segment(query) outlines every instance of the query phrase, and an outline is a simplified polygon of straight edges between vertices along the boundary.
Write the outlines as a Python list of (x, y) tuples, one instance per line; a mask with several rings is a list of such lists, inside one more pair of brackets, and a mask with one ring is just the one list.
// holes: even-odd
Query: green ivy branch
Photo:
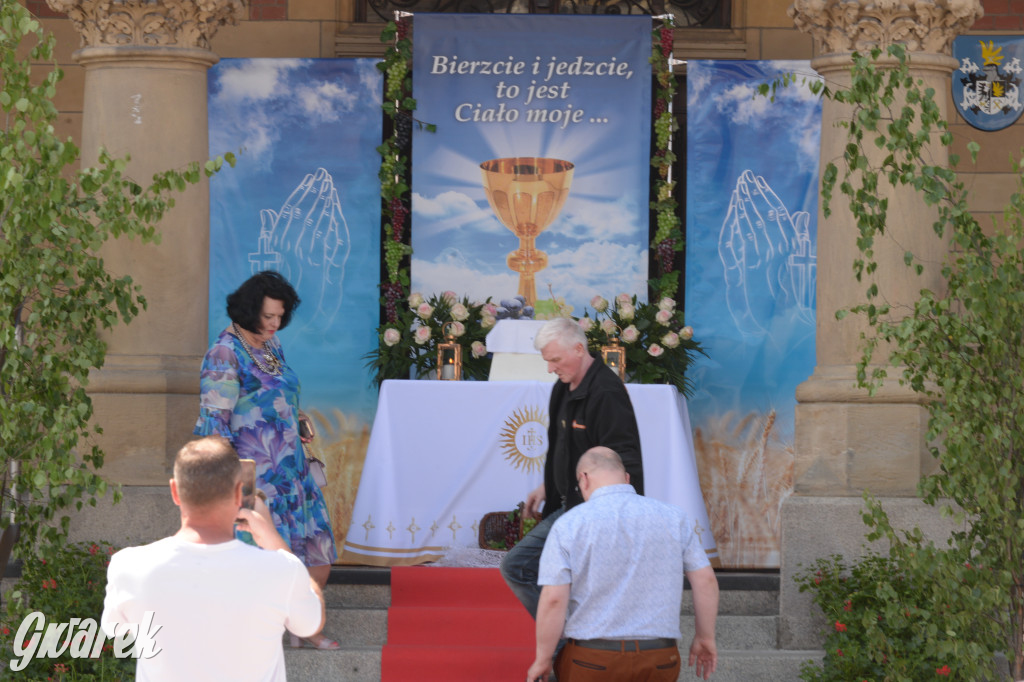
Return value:
[[(865, 302), (837, 312), (836, 318), (859, 314), (867, 323), (858, 368), (859, 385), (874, 394), (893, 371), (896, 380), (922, 396), (928, 413), (927, 441), (940, 471), (921, 479), (918, 490), (924, 501), (959, 521), (948, 549), (938, 550), (915, 534), (899, 539), (882, 507), (868, 500), (868, 540), (887, 539), (893, 550), (888, 560), (903, 574), (941, 583), (941, 600), (912, 589), (899, 596), (909, 601), (905, 615), (938, 635), (902, 642), (899, 637), (886, 638), (884, 627), (871, 630), (874, 641), (862, 651), (887, 679), (923, 679), (907, 676), (906, 659), (917, 660), (949, 680), (1005, 679), (1005, 673), (991, 671), (996, 652), (1006, 653), (1013, 680), (1024, 679), (1024, 467), (1019, 466), (1024, 449), (1020, 415), (1024, 414), (1024, 337), (1020, 321), (1024, 318), (1024, 177), (1020, 161), (1010, 157), (1019, 184), (1000, 221), (984, 229), (970, 212), (967, 190), (955, 170), (960, 159), (950, 152), (948, 165), (934, 163), (936, 145), (949, 149), (954, 138), (935, 99), (936, 92), (911, 74), (905, 47), (897, 45), (865, 55), (854, 53), (850, 87), (823, 93), (852, 112), (841, 124), (848, 134), (840, 165), (828, 163), (822, 173), (823, 214), (830, 216), (837, 189), (856, 223), (858, 255), (853, 264), (854, 274), (865, 286)], [(922, 289), (918, 299), (900, 307), (891, 306), (874, 276), (880, 268), (874, 248), (889, 226), (888, 188), (911, 188), (935, 219), (931, 228), (947, 255), (942, 263), (930, 262), (908, 250), (903, 263), (919, 276), (927, 268), (940, 268), (942, 290)], [(835, 652), (826, 650), (824, 671), (839, 670), (851, 661), (839, 662)], [(838, 674), (803, 678), (818, 680), (855, 679)], [(980, 148), (972, 141), (966, 146), (974, 161)]]

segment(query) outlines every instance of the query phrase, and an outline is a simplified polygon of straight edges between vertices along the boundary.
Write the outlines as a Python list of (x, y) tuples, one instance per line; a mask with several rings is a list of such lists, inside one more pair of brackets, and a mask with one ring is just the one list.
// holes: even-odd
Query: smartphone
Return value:
[(315, 438), (315, 431), (311, 419), (305, 416), (301, 416), (298, 420), (300, 438), (310, 440)]
[(254, 509), (256, 493), (255, 474), (255, 461), (251, 459), (240, 459), (242, 470), (242, 497), (241, 508), (250, 509)]

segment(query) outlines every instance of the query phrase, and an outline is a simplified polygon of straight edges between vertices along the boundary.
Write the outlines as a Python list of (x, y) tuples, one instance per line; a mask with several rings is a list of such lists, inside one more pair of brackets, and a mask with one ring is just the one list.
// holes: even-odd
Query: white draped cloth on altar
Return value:
[[(548, 405), (551, 383), (530, 381), (468, 382), (390, 380), (382, 383), (377, 411), (350, 524), (343, 546), (342, 562), (373, 565), (405, 565), (437, 561), (452, 549), (478, 546), (480, 520), (490, 512), (511, 511), (542, 481), (547, 445)], [(640, 431), (646, 494), (687, 510), (713, 563), (717, 564), (717, 552), (699, 483), (686, 402), (674, 386), (627, 384)]]

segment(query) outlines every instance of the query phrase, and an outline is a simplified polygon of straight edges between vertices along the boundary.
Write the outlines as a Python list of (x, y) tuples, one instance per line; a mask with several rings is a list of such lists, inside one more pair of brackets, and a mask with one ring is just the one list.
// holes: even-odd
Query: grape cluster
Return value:
[(397, 302), (404, 298), (403, 286), (397, 282), (382, 283), (382, 291), (385, 301), (385, 310), (387, 321), (393, 323), (398, 321)]
[(402, 240), (404, 230), (405, 220), (409, 213), (405, 206), (400, 199), (394, 198), (391, 202), (390, 207), (392, 215), (392, 239), (397, 242), (403, 241)]
[(654, 123), (654, 128), (656, 135), (656, 144), (659, 149), (663, 149), (668, 147), (668, 143), (673, 129), (673, 118), (666, 110), (656, 117)]
[(664, 273), (671, 273), (674, 269), (674, 260), (675, 252), (674, 250), (675, 240), (671, 238), (667, 238), (658, 243), (656, 249), (657, 256), (661, 264), (661, 268)]
[(675, 216), (671, 211), (661, 210), (657, 214), (657, 228), (655, 238), (659, 243), (669, 239), (672, 229), (676, 227), (677, 221)]
[(397, 111), (394, 120), (394, 127), (397, 144), (400, 150), (407, 150), (411, 142), (412, 130), (413, 124), (411, 116), (407, 113), (402, 111)]
[(386, 96), (388, 100), (400, 100), (402, 93), (403, 82), (408, 70), (408, 66), (406, 60), (400, 57), (394, 59), (388, 65), (386, 71)]
[(396, 32), (398, 40), (403, 40), (407, 38), (409, 34), (409, 22), (407, 18), (402, 18), (397, 21), (396, 26)]
[(673, 29), (664, 26), (660, 31), (660, 43), (662, 54), (663, 56), (668, 57), (673, 49), (674, 35)]
[(659, 98), (655, 101), (654, 112), (654, 118), (657, 119), (667, 110), (667, 105), (664, 99)]

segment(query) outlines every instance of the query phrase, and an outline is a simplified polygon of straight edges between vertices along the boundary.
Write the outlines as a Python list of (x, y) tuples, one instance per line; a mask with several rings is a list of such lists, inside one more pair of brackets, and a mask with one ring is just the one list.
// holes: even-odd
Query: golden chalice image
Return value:
[(488, 202), (502, 224), (513, 232), (520, 240), (519, 248), (509, 253), (506, 259), (509, 268), (520, 275), (518, 293), (526, 299), (526, 305), (534, 305), (536, 301), (535, 273), (547, 267), (547, 255), (535, 247), (536, 237), (554, 221), (567, 199), (574, 171), (574, 164), (563, 160), (533, 157), (512, 157), (489, 160), (481, 164), (483, 183)]

